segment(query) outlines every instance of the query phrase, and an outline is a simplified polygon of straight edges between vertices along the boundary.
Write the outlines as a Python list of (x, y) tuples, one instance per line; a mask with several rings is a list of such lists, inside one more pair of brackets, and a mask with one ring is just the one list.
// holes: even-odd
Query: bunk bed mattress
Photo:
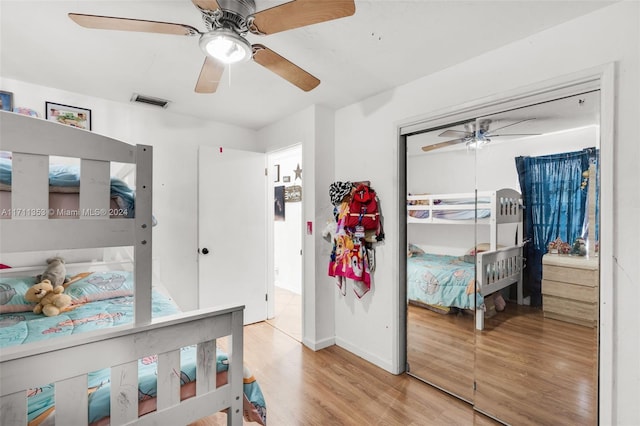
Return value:
[[(133, 322), (134, 306), (132, 273), (125, 271), (106, 272), (81, 274), (82, 278), (72, 284), (64, 291), (74, 299), (71, 308), (55, 317), (48, 317), (24, 310), (33, 306), (25, 305), (21, 297), (25, 289), (35, 282), (34, 277), (18, 278), (4, 278), (0, 280), (0, 315), (0, 348), (23, 344), (68, 335), (123, 325)], [(110, 409), (110, 368), (88, 374), (89, 410), (89, 421), (93, 426), (108, 424)], [(156, 383), (157, 355), (150, 355), (138, 361), (138, 373), (139, 416), (156, 409)], [(55, 407), (54, 400), (54, 385), (43, 384), (31, 389), (28, 395), (28, 419), (30, 425), (38, 425), (46, 419), (48, 423)], [(266, 423), (266, 411), (264, 399), (258, 383), (251, 377), (245, 377), (244, 385), (245, 403), (245, 417), (262, 424)], [(181, 349), (181, 400), (195, 395), (196, 359), (196, 346), (189, 346)], [(152, 294), (152, 314), (154, 318), (180, 313), (178, 306), (163, 292), (154, 288)], [(217, 387), (227, 382), (228, 356), (218, 350), (217, 357)]]
[(407, 295), (409, 300), (419, 302), (423, 304), (445, 307), (455, 307), (461, 309), (474, 309), (483, 304), (483, 297), (475, 289), (475, 263), (464, 262), (464, 257), (425, 253), (413, 255), (407, 259)]
[[(466, 210), (433, 210), (433, 218), (452, 220), (472, 220), (476, 218), (476, 213), (478, 219), (488, 218), (491, 214), (490, 208), (484, 208), (483, 204), (491, 203), (489, 198), (484, 197), (477, 200), (477, 211), (476, 208), (476, 199), (434, 200), (434, 204), (440, 207), (448, 205), (463, 206), (467, 206), (470, 208)], [(423, 210), (408, 210), (409, 216), (419, 219), (425, 219), (429, 218), (430, 211), (427, 209)], [(406, 204), (411, 206), (422, 205), (429, 205), (415, 200), (409, 200)]]

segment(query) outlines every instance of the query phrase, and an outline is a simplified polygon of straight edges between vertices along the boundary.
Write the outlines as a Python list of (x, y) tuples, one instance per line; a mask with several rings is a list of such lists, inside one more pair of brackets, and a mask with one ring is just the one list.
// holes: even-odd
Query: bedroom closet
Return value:
[(493, 105), (450, 114), (406, 128), (399, 141), (406, 149), (406, 256), (403, 260), (406, 305), (406, 353), (408, 374), (472, 404), (476, 410), (506, 424), (598, 424), (598, 389), (600, 190), (600, 89), (591, 82), (547, 93), (517, 107)]

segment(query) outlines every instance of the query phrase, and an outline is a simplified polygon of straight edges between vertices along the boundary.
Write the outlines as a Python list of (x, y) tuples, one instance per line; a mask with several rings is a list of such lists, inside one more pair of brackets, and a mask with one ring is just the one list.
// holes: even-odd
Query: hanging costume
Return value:
[(329, 266), (329, 275), (337, 278), (336, 282), (342, 294), (346, 295), (346, 284), (345, 277), (354, 280), (354, 292), (360, 298), (370, 290), (370, 272), (367, 251), (365, 245), (359, 238), (355, 238), (352, 234), (345, 229), (344, 224), (349, 211), (349, 203), (343, 202), (339, 207), (338, 212), (336, 232), (334, 235), (334, 243)]
[[(369, 225), (363, 226), (363, 219), (371, 221), (372, 214), (379, 223), (377, 207), (374, 213), (361, 211), (355, 212), (352, 205), (355, 191), (362, 189), (362, 185), (355, 188), (351, 182), (334, 182), (330, 187), (329, 193), (334, 209), (334, 214), (336, 222), (336, 228), (333, 238), (333, 247), (329, 264), (328, 275), (336, 278), (336, 283), (340, 290), (342, 295), (346, 295), (346, 278), (353, 280), (354, 292), (359, 299), (371, 289), (371, 273), (373, 269), (373, 243), (382, 240), (384, 236), (379, 225), (373, 231)], [(366, 186), (373, 200), (377, 203), (375, 192)]]

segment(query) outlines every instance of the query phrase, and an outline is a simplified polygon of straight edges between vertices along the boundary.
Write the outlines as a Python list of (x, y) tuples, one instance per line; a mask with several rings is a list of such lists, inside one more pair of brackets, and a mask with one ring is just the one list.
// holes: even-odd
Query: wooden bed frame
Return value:
[[(69, 336), (2, 349), (0, 356), (0, 425), (27, 425), (27, 389), (51, 383), (56, 385), (55, 415), (57, 424), (88, 424), (87, 373), (111, 367), (111, 424), (186, 424), (226, 408), (228, 425), (242, 425), (243, 403), (243, 306), (217, 310), (207, 309), (151, 320), (152, 273), (152, 146), (132, 145), (87, 131), (9, 112), (1, 111), (0, 116), (0, 150), (12, 151), (12, 219), (0, 219), (1, 253), (134, 246), (135, 323), (106, 330)], [(80, 212), (88, 212), (75, 219), (48, 219), (48, 155), (81, 158)], [(136, 165), (136, 195), (135, 218), (109, 219), (110, 162), (128, 163)], [(137, 362), (139, 358), (158, 354), (158, 409), (138, 418)], [(174, 373), (180, 369), (180, 348), (197, 344), (197, 369), (196, 396), (180, 401), (180, 377)], [(228, 384), (216, 388), (216, 339), (230, 335)]]
[[(517, 304), (523, 304), (523, 285), (522, 281), (523, 245), (522, 207), (521, 194), (515, 190), (506, 188), (493, 191), (479, 191), (475, 193), (407, 195), (407, 223), (430, 224), (475, 225), (490, 225), (490, 250), (476, 254), (476, 277), (481, 294), (486, 296), (513, 284), (517, 284)], [(451, 211), (460, 211), (475, 212), (476, 207), (490, 210), (490, 215), (485, 218), (463, 220), (447, 219), (434, 216), (434, 212)], [(517, 242), (514, 246), (503, 248), (498, 248), (497, 243), (499, 226), (503, 224), (517, 224)], [(480, 306), (476, 311), (476, 329), (484, 330), (484, 309)], [(428, 217), (421, 219), (410, 215), (409, 211), (428, 211)], [(489, 201), (476, 204), (475, 198)], [(447, 202), (456, 202), (456, 204), (447, 204)]]

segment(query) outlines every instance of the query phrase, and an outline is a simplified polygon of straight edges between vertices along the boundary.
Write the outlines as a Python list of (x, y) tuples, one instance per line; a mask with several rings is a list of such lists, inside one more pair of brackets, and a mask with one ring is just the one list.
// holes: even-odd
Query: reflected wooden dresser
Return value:
[(543, 312), (546, 317), (591, 327), (597, 326), (598, 319), (599, 297), (599, 259), (595, 257), (586, 257), (551, 254), (545, 254), (543, 258), (542, 292), (543, 296)]

